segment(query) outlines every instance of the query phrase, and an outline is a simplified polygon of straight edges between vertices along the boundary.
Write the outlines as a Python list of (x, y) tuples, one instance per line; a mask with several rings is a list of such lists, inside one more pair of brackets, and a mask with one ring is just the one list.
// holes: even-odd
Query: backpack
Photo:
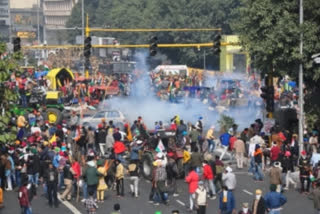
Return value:
[(161, 167), (157, 167), (156, 172), (156, 181), (165, 181), (167, 177), (167, 174), (166, 169), (167, 168), (163, 167), (159, 166)]

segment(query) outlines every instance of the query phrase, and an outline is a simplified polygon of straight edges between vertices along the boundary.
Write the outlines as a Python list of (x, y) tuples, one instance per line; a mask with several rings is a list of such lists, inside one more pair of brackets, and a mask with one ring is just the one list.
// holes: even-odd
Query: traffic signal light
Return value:
[(13, 51), (15, 52), (19, 52), (21, 49), (21, 41), (20, 37), (17, 37), (13, 39)]
[(221, 48), (221, 36), (220, 34), (216, 34), (213, 39), (213, 52), (215, 55), (219, 55), (221, 51), (220, 46)]
[(274, 88), (273, 86), (269, 86), (267, 101), (266, 110), (269, 112), (274, 112)]
[(265, 100), (266, 101), (267, 101), (269, 88), (268, 86), (264, 86), (260, 88), (262, 93), (261, 93), (260, 97), (261, 95), (261, 98)]
[(150, 56), (155, 56), (157, 53), (158, 42), (158, 38), (155, 36), (151, 38), (150, 41), (150, 46), (149, 48)]
[(260, 96), (265, 100), (266, 104), (266, 110), (269, 112), (274, 112), (274, 87), (272, 86), (264, 86), (260, 88), (262, 92)]
[(92, 41), (91, 37), (86, 37), (84, 43), (84, 54), (85, 58), (90, 58), (92, 45), (91, 46), (91, 41)]

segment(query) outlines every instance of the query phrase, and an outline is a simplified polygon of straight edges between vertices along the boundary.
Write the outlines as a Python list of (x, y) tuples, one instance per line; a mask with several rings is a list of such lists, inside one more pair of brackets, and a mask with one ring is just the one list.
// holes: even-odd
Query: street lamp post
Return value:
[[(299, 69), (299, 135), (300, 151), (304, 150), (303, 149), (303, 143), (304, 125), (304, 111), (303, 84), (303, 66), (302, 62), (300, 62)], [(303, 0), (300, 0), (299, 13), (299, 21), (300, 27), (303, 23)], [(301, 59), (303, 56), (303, 34), (301, 31), (300, 36), (300, 51)]]

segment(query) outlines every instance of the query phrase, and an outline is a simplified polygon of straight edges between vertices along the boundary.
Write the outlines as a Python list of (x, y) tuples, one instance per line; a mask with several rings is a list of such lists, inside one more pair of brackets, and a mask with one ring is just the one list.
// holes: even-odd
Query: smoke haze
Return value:
[[(205, 127), (209, 127), (213, 125), (218, 128), (217, 122), (220, 117), (219, 113), (216, 111), (209, 110), (209, 104), (203, 104), (199, 99), (191, 98), (188, 99), (188, 106), (184, 103), (175, 104), (159, 100), (156, 96), (154, 91), (152, 91), (151, 82), (149, 75), (149, 71), (153, 69), (147, 65), (146, 60), (148, 56), (148, 52), (139, 52), (135, 55), (137, 64), (137, 69), (143, 71), (143, 75), (131, 85), (131, 95), (128, 97), (116, 97), (106, 100), (103, 105), (115, 109), (119, 110), (124, 113), (131, 124), (138, 116), (142, 116), (143, 119), (148, 128), (151, 129), (154, 127), (154, 122), (161, 121), (165, 124), (170, 123), (170, 119), (177, 115), (186, 122), (190, 122), (194, 124), (201, 115), (203, 118)], [(254, 120), (261, 117), (261, 107), (256, 107), (249, 108), (247, 107), (231, 108), (223, 114), (233, 117), (240, 128), (248, 127)], [(209, 76), (205, 77), (206, 80), (204, 84), (210, 86), (216, 85), (219, 79), (239, 79), (244, 80), (242, 84), (246, 82), (244, 75), (238, 74), (229, 74), (224, 76), (219, 75), (219, 77), (213, 76)]]

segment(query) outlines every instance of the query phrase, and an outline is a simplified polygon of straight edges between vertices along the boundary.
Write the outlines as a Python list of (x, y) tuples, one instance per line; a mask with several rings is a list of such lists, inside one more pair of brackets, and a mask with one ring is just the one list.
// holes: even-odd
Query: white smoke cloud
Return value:
[[(156, 96), (154, 91), (152, 91), (151, 82), (149, 75), (150, 68), (149, 67), (146, 60), (148, 56), (146, 52), (138, 52), (136, 55), (137, 69), (142, 70), (144, 74), (137, 81), (133, 83), (130, 97), (116, 97), (106, 100), (105, 102), (108, 107), (119, 110), (125, 114), (130, 123), (137, 119), (138, 116), (142, 116), (143, 119), (148, 128), (153, 129), (155, 121), (161, 121), (165, 124), (170, 123), (170, 119), (177, 115), (186, 122), (190, 122), (194, 124), (201, 115), (204, 119), (204, 124), (207, 128), (214, 124), (218, 128), (217, 121), (219, 120), (220, 116), (218, 112), (209, 110), (208, 105), (203, 103), (197, 99), (188, 99), (188, 106), (183, 103), (175, 104), (159, 100)], [(253, 107), (249, 108), (238, 107), (223, 113), (232, 117), (233, 117), (240, 128), (248, 127), (254, 120), (261, 117), (261, 109)], [(210, 85), (216, 83), (218, 78), (241, 79), (245, 81), (243, 75), (237, 74), (230, 74), (217, 77), (211, 76), (206, 77), (207, 81)]]

